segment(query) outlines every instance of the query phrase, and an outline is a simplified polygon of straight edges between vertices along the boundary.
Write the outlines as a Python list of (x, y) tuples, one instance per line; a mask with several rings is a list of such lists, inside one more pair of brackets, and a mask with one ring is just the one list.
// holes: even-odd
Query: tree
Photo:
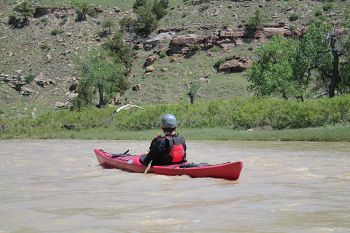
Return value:
[(107, 103), (107, 101), (115, 96), (117, 92), (123, 93), (127, 88), (127, 78), (123, 70), (123, 66), (114, 59), (113, 57), (109, 56), (108, 51), (102, 50), (93, 50), (85, 57), (78, 61), (78, 70), (80, 74), (81, 78), (79, 85), (78, 91), (78, 95), (77, 100), (78, 106), (85, 106), (92, 105), (95, 97), (94, 93), (97, 92), (98, 94), (98, 102), (97, 106), (101, 107)]
[(108, 50), (112, 52), (115, 57), (118, 61), (124, 65), (127, 70), (130, 70), (134, 54), (132, 49), (130, 45), (129, 44), (124, 42), (123, 35), (122, 31), (117, 31), (115, 35), (107, 41), (104, 45)]
[(340, 72), (341, 80), (341, 81), (338, 87), (341, 93), (350, 93), (350, 37), (348, 36), (343, 43), (344, 49), (344, 58), (342, 62), (342, 64), (339, 71)]
[(188, 95), (190, 99), (190, 103), (193, 104), (194, 104), (195, 100), (198, 95), (198, 94), (200, 87), (199, 83), (195, 81), (189, 84), (189, 92), (186, 94)]
[(261, 47), (256, 52), (256, 59), (253, 64), (253, 65), (248, 71), (247, 76), (250, 83), (249, 88), (252, 91), (258, 96), (263, 96), (275, 94), (282, 94), (283, 98), (287, 99), (291, 96), (300, 96), (303, 88), (302, 83), (301, 83), (293, 78), (293, 66), (295, 62), (294, 58), (297, 50), (297, 43), (292, 39), (286, 39), (280, 36), (275, 36), (268, 43)]
[(246, 30), (251, 31), (256, 31), (261, 29), (263, 25), (264, 20), (264, 16), (262, 14), (259, 9), (255, 11), (254, 15), (249, 17), (248, 20), (247, 24), (244, 26), (246, 26)]
[(159, 20), (164, 17), (167, 13), (167, 8), (169, 4), (169, 0), (136, 0), (133, 6), (134, 11), (137, 15), (137, 19), (135, 25), (135, 32), (139, 35), (143, 36), (147, 36), (152, 33), (151, 32), (155, 30), (157, 26)]
[(135, 23), (135, 32), (139, 35), (143, 36), (147, 36), (151, 34), (157, 27), (158, 23), (157, 16), (154, 12), (153, 9), (153, 4), (147, 0), (146, 4), (141, 6), (136, 9), (137, 19)]
[(23, 23), (27, 23), (28, 21), (28, 17), (32, 17), (35, 11), (35, 9), (33, 5), (26, 1), (24, 1), (18, 4), (14, 7), (14, 11), (18, 13), (23, 19)]
[(279, 37), (275, 37), (268, 43), (257, 50), (256, 55), (256, 60), (251, 68), (248, 72), (248, 80), (251, 82), (250, 89), (258, 95), (270, 95), (274, 93), (280, 93), (284, 98), (288, 98), (288, 96), (303, 97), (307, 91), (310, 91), (311, 84), (314, 91), (323, 93), (326, 92), (330, 98), (334, 97), (336, 92), (343, 93), (348, 93), (350, 89), (350, 41), (349, 36), (343, 39), (336, 35), (336, 28), (331, 29), (330, 25), (322, 23), (318, 23), (310, 25), (307, 32), (300, 41), (296, 41)]
[(304, 59), (299, 59), (306, 61), (306, 69), (308, 74), (307, 77), (311, 77), (311, 71), (316, 75), (316, 83), (318, 80), (318, 85), (323, 87), (327, 92), (330, 98), (334, 97), (336, 90), (341, 92), (347, 89), (341, 89), (340, 86), (347, 86), (346, 81), (348, 66), (349, 62), (346, 58), (346, 54), (349, 54), (350, 48), (347, 44), (348, 39), (343, 42), (336, 34), (335, 25), (332, 29), (329, 25), (322, 23), (318, 23), (310, 26), (306, 34), (301, 42), (300, 53)]
[(152, 11), (153, 11), (157, 18), (157, 20), (159, 20), (164, 17), (167, 14), (167, 10), (166, 9), (168, 5), (168, 3), (161, 0), (154, 0), (153, 3), (153, 7)]
[(299, 43), (294, 66), (294, 74), (295, 78), (304, 84), (305, 90), (311, 83), (315, 83), (316, 86), (322, 87), (324, 83), (327, 83), (326, 78), (326, 73), (330, 68), (329, 66), (331, 58), (331, 55), (328, 49), (328, 44), (326, 36), (330, 28), (324, 24), (320, 23), (318, 24), (311, 24), (307, 32), (303, 37)]
[(147, 0), (136, 0), (133, 5), (133, 9), (135, 10), (142, 6), (144, 6), (146, 4)]

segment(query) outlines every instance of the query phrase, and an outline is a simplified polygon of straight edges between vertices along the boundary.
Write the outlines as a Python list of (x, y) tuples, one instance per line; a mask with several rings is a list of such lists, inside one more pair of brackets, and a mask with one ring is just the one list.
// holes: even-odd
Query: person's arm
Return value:
[(157, 138), (155, 138), (151, 143), (148, 154), (145, 157), (142, 162), (143, 162), (143, 164), (147, 166), (147, 165), (159, 155), (159, 150), (160, 140)]
[(184, 150), (185, 154), (184, 152), (184, 157), (183, 162), (187, 162), (186, 156), (187, 152), (186, 154), (187, 146), (185, 142), (185, 140), (181, 135), (181, 142), (183, 146)]

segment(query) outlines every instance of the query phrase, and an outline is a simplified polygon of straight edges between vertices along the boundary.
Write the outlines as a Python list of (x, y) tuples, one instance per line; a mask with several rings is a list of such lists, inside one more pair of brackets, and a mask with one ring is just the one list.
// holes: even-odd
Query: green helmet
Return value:
[(177, 126), (177, 122), (176, 117), (172, 114), (164, 114), (163, 116), (162, 114), (161, 121), (161, 127), (164, 128), (176, 128)]

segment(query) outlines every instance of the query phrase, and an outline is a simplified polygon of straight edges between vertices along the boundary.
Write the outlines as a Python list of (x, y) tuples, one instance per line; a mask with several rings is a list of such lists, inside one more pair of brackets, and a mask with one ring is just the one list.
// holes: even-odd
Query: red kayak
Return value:
[[(171, 165), (161, 166), (152, 166), (147, 172), (156, 174), (173, 176), (180, 175), (187, 175), (194, 178), (206, 177), (227, 179), (228, 180), (236, 180), (239, 178), (243, 165), (241, 161), (236, 162), (229, 162), (215, 165), (187, 163)], [(145, 173), (146, 167), (139, 160), (140, 155), (114, 155), (104, 151), (100, 149), (94, 149), (97, 159), (100, 165), (105, 168), (115, 168), (131, 172), (141, 173)]]

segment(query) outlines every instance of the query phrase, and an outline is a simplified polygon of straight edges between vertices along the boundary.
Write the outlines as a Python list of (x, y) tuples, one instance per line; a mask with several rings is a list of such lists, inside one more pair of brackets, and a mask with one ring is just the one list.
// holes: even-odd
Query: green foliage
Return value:
[(259, 48), (256, 52), (257, 58), (253, 65), (248, 72), (248, 79), (251, 84), (248, 88), (258, 96), (262, 96), (276, 94), (281, 94), (285, 98), (292, 96), (298, 96), (302, 94), (302, 84), (293, 78), (293, 69), (295, 61), (294, 59), (297, 51), (297, 42), (291, 39), (286, 39), (280, 36), (277, 36), (272, 38), (270, 42)]
[(142, 6), (146, 5), (147, 0), (136, 0), (133, 5), (133, 9), (135, 10)]
[(332, 2), (328, 2), (324, 3), (322, 7), (323, 11), (327, 12), (333, 9), (334, 6)]
[(102, 24), (102, 26), (104, 29), (108, 29), (108, 33), (110, 34), (111, 33), (111, 29), (115, 26), (115, 22), (110, 18), (108, 18), (104, 20)]
[(79, 108), (83, 106), (88, 106), (94, 104), (94, 94), (97, 90), (99, 101), (98, 106), (100, 107), (106, 104), (111, 98), (115, 97), (117, 92), (124, 92), (127, 88), (127, 79), (123, 71), (122, 65), (108, 55), (109, 53), (103, 50), (93, 50), (78, 62), (79, 71), (81, 78), (79, 83), (78, 96), (76, 100), (75, 105)]
[(8, 24), (15, 28), (18, 28), (21, 24), (21, 19), (16, 16), (16, 14), (10, 14), (8, 17)]
[(224, 63), (226, 60), (226, 58), (222, 57), (217, 60), (215, 62), (213, 66), (216, 70), (220, 67), (220, 65)]
[(74, 7), (77, 15), (76, 20), (78, 21), (82, 21), (86, 20), (86, 16), (89, 12), (90, 6), (86, 1), (82, 0), (75, 0), (71, 2)]
[(50, 49), (49, 45), (45, 43), (45, 44), (40, 45), (40, 47), (43, 51), (48, 50)]
[(313, 14), (317, 17), (322, 16), (323, 15), (323, 11), (320, 9), (316, 9), (315, 13)]
[(167, 57), (167, 55), (165, 51), (161, 51), (159, 54), (159, 58), (161, 59)]
[(343, 25), (348, 28), (350, 28), (350, 10), (348, 9), (347, 9), (344, 14), (345, 14), (344, 21), (343, 20)]
[(62, 34), (64, 32), (63, 29), (56, 29), (58, 28), (54, 29), (50, 32), (51, 35), (55, 35)]
[(135, 21), (132, 17), (128, 16), (124, 16), (120, 22), (119, 23), (121, 30), (125, 31), (126, 32), (131, 33), (133, 31), (135, 23)]
[(210, 48), (209, 51), (212, 52), (220, 52), (222, 49), (221, 48), (217, 46), (214, 46)]
[[(143, 106), (144, 110), (134, 108), (118, 112), (112, 119), (111, 126), (115, 131), (155, 129), (159, 129), (159, 118), (162, 114), (171, 112), (176, 115), (179, 123), (179, 128), (214, 128), (237, 129), (265, 128), (280, 129), (293, 129), (311, 127), (320, 127), (329, 125), (346, 124), (350, 124), (350, 95), (330, 99), (328, 98), (310, 100), (302, 102), (294, 101), (286, 101), (279, 99), (249, 98), (245, 99), (241, 98), (226, 100), (198, 102), (191, 104), (182, 103), (180, 104), (153, 105)], [(68, 131), (63, 125), (69, 125), (74, 126), (73, 132), (86, 129), (99, 129), (104, 127), (104, 123), (110, 119), (111, 113), (116, 109), (106, 108), (99, 109), (95, 108), (81, 108), (80, 111), (59, 110), (40, 115), (36, 119), (32, 119), (30, 116), (18, 119), (0, 117), (0, 123), (1, 137), (14, 137), (23, 135), (31, 137), (43, 137), (46, 135), (52, 135), (56, 132), (62, 132), (67, 135)]]
[(289, 21), (295, 21), (299, 19), (299, 15), (296, 13), (294, 13), (289, 16)]
[(157, 16), (154, 12), (153, 9), (153, 5), (151, 2), (147, 1), (146, 0), (146, 4), (141, 6), (136, 9), (137, 17), (137, 19), (135, 23), (135, 32), (139, 35), (143, 35), (147, 36), (157, 28), (158, 22)]
[(341, 64), (340, 70), (340, 74), (342, 79), (341, 82), (338, 87), (341, 93), (350, 93), (350, 36), (348, 35), (346, 39), (345, 39), (343, 43), (344, 53), (344, 58)]
[(201, 49), (200, 45), (196, 44), (192, 44), (194, 45), (191, 45), (187, 48), (189, 49), (185, 57), (188, 58), (192, 57), (193, 56), (199, 51), (201, 50)]
[(165, 1), (159, 0), (154, 0), (153, 3), (153, 9), (152, 9), (157, 18), (157, 20), (159, 20), (164, 17), (167, 13), (166, 9), (167, 5), (167, 2), (165, 5)]
[(198, 81), (194, 81), (189, 84), (189, 91), (187, 95), (191, 98), (190, 99), (191, 104), (194, 104), (194, 102), (197, 96), (198, 96), (199, 88), (200, 90), (200, 85)]
[(32, 74), (28, 74), (30, 75), (26, 75), (24, 78), (25, 82), (28, 84), (32, 83), (33, 79), (34, 81), (35, 76)]
[[(314, 94), (319, 94), (328, 93), (332, 98), (334, 90), (328, 86), (332, 81), (337, 83), (336, 87), (340, 93), (349, 93), (349, 71), (350, 61), (347, 56), (350, 52), (350, 41), (342, 44), (337, 41), (342, 50), (341, 52), (336, 51), (332, 51), (330, 40), (332, 37), (330, 25), (319, 23), (310, 25), (307, 32), (300, 41), (295, 41), (279, 37), (275, 37), (268, 43), (257, 50), (256, 55), (256, 60), (251, 68), (248, 72), (248, 79), (251, 83), (250, 90), (259, 96), (271, 95), (281, 93), (283, 97), (287, 98), (293, 96), (303, 96), (312, 84), (313, 88)], [(344, 57), (336, 65), (334, 54), (334, 52)], [(341, 78), (337, 82), (334, 72), (337, 68), (340, 73)], [(336, 66), (339, 65), (339, 70)]]
[(126, 69), (130, 69), (131, 67), (132, 62), (134, 53), (131, 47), (128, 43), (125, 43), (123, 39), (123, 35), (122, 31), (117, 31), (116, 34), (105, 43), (104, 46), (113, 53), (113, 54), (118, 60), (120, 62), (124, 65)]
[[(331, 68), (331, 64), (332, 60), (328, 41), (326, 36), (330, 29), (328, 25), (321, 23), (316, 24), (309, 25), (308, 31), (301, 40), (296, 58), (295, 71), (295, 77), (300, 80), (304, 80), (304, 84), (308, 87), (311, 76), (312, 71), (314, 70), (317, 72), (313, 74), (319, 78), (315, 82), (321, 81), (329, 77), (325, 76)], [(323, 85), (320, 82), (319, 85)], [(327, 73), (324, 73), (325, 70)]]
[(28, 21), (28, 17), (32, 17), (35, 11), (35, 7), (30, 3), (28, 1), (25, 1), (18, 3), (14, 8), (13, 10), (18, 13), (21, 17), (23, 17), (24, 22), (26, 22)]
[(262, 28), (264, 21), (264, 17), (259, 9), (255, 11), (254, 15), (249, 17), (246, 26), (246, 30), (254, 31), (259, 30)]
[(148, 36), (153, 31), (157, 28), (158, 23), (158, 19), (159, 20), (164, 17), (167, 13), (167, 8), (169, 3), (168, 0), (136, 0), (133, 6), (133, 8), (137, 15), (137, 19), (135, 23), (135, 32), (139, 35), (144, 36)]
[(202, 13), (208, 10), (210, 6), (208, 5), (202, 5), (201, 7), (200, 5), (199, 12), (201, 12)]

